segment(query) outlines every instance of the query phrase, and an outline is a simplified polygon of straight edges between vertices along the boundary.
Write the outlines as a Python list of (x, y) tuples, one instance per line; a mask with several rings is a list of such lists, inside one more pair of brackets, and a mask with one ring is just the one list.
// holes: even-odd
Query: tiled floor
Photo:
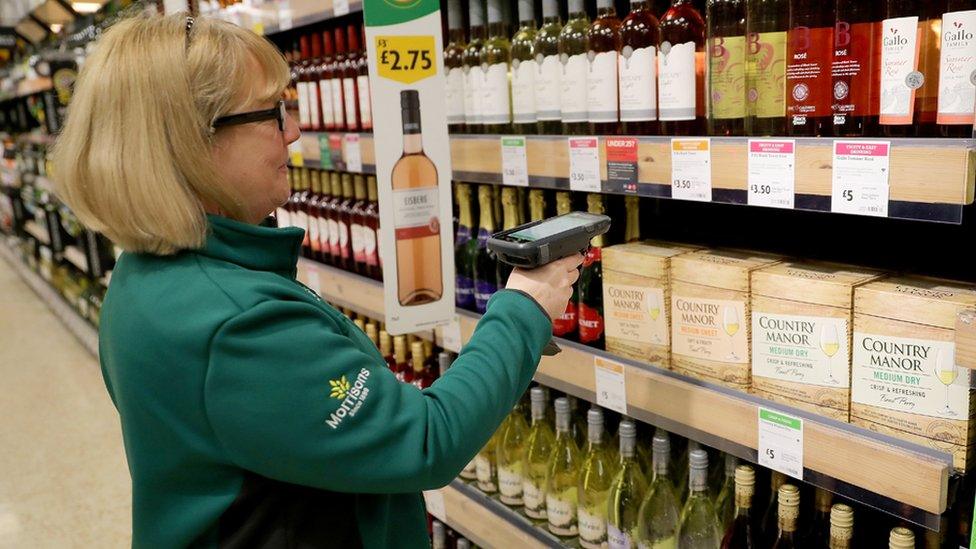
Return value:
[(98, 364), (11, 269), (4, 260), (0, 258), (0, 547), (60, 548), (71, 547), (124, 547), (131, 544), (131, 486), (124, 455), (118, 417), (103, 385)]

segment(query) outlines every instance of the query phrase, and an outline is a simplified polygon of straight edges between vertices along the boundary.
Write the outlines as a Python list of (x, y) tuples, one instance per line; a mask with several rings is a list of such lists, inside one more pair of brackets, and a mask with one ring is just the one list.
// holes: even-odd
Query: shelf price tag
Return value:
[(639, 139), (632, 137), (622, 137), (612, 136), (605, 139), (607, 166), (607, 181), (613, 191), (619, 189), (624, 192), (636, 194), (639, 174)]
[(831, 212), (882, 217), (888, 217), (890, 141), (846, 141), (838, 140), (833, 143)]
[(299, 140), (288, 145), (289, 157), (290, 162), (293, 167), (304, 167), (304, 157), (301, 146), (301, 141)]
[(758, 428), (759, 432), (758, 455), (760, 465), (772, 469), (801, 480), (803, 479), (803, 420), (787, 414), (760, 407), (759, 412)]
[(793, 209), (794, 205), (795, 187), (795, 140), (749, 139), (748, 144), (748, 205)]
[(525, 137), (504, 136), (500, 138), (501, 145), (502, 165), (503, 184), (507, 186), (529, 186), (526, 147), (526, 141)]
[(323, 170), (332, 170), (333, 168), (332, 153), (329, 136), (328, 134), (323, 133), (318, 135), (318, 141), (320, 156), (320, 165)]
[(423, 491), (427, 512), (442, 522), (447, 522), (446, 517), (446, 508), (443, 493), (439, 490)]
[(333, 8), (334, 16), (339, 16), (347, 14), (350, 12), (350, 7), (349, 0), (333, 0)]
[(594, 356), (595, 389), (598, 405), (618, 412), (627, 415), (626, 400), (625, 369), (623, 364), (598, 356)]
[(710, 151), (710, 138), (700, 139), (672, 138), (671, 143), (672, 181), (672, 198), (676, 199), (708, 202), (712, 201), (712, 189)]
[(441, 335), (441, 346), (445, 349), (455, 353), (459, 353), (462, 346), (462, 339), (460, 325), (460, 317), (455, 315), (454, 319), (449, 323), (440, 327)]
[(436, 74), (436, 67), (435, 42), (433, 36), (377, 36), (376, 41), (378, 72), (379, 76), (404, 84), (411, 84)]
[(601, 192), (598, 137), (571, 137), (567, 139), (570, 161), (570, 172), (569, 183), (571, 191), (592, 192)]
[(363, 173), (363, 168), (361, 150), (360, 138), (359, 134), (353, 133), (344, 134), (344, 155), (346, 171), (357, 173)]

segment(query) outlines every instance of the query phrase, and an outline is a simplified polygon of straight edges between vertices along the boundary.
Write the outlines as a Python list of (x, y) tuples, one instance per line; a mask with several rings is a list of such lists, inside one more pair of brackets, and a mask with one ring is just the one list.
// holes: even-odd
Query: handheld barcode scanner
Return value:
[[(492, 235), (487, 242), (487, 248), (496, 255), (497, 260), (511, 266), (526, 269), (536, 268), (577, 253), (586, 253), (592, 238), (608, 232), (612, 220), (608, 216), (581, 212), (572, 212), (547, 219), (529, 223)], [(542, 353), (551, 357), (561, 351), (552, 339)]]

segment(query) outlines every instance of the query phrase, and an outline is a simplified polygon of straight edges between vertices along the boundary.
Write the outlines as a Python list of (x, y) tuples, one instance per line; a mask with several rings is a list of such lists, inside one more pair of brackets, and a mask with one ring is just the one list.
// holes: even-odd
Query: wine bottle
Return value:
[(488, 0), (488, 29), (489, 37), (481, 50), (482, 92), (481, 112), (484, 133), (499, 134), (510, 133), (512, 120), (511, 107), (511, 90), (509, 80), (509, 71), (511, 59), (511, 47), (502, 15), (501, 0)]
[(786, 104), (785, 100), (787, 33), (789, 26), (789, 0), (747, 0), (747, 38), (746, 61), (747, 115), (745, 131), (750, 135), (761, 136), (779, 136), (785, 134), (785, 122)]
[(334, 75), (332, 71), (332, 66), (334, 62), (335, 48), (332, 33), (327, 31), (322, 33), (321, 38), (323, 45), (323, 55), (317, 68), (318, 85), (320, 97), (320, 109), (323, 125), (323, 130), (329, 132), (336, 130), (335, 107), (333, 103), (332, 82)]
[(737, 459), (732, 454), (726, 454), (724, 462), (724, 478), (717, 492), (715, 507), (722, 532), (725, 532), (730, 526), (735, 516), (735, 473), (738, 463)]
[[(565, 338), (573, 338), (577, 335), (578, 323), (578, 292), (579, 284), (574, 284), (573, 294), (567, 305), (565, 313), (553, 320), (553, 332), (555, 336)], [(571, 197), (570, 192), (556, 192), (556, 211), (557, 215), (569, 214), (572, 210)]]
[(488, 494), (492, 494), (498, 491), (498, 483), (496, 448), (499, 438), (499, 431), (496, 431), (475, 458), (475, 463), (477, 479), (477, 484), (480, 490)]
[(878, 97), (879, 89), (879, 69), (876, 65), (877, 48), (880, 44), (879, 3), (838, 0), (836, 4), (836, 21), (834, 31), (834, 56), (832, 66), (833, 112), (833, 135), (840, 137), (861, 137), (873, 135), (877, 130)]
[(694, 549), (705, 548), (715, 549), (719, 547), (721, 538), (718, 521), (713, 503), (709, 496), (707, 479), (708, 475), (708, 456), (705, 450), (696, 448), (689, 453), (689, 494), (682, 511), (679, 527), (678, 546), (682, 548)]
[(544, 387), (533, 387), (530, 392), (531, 410), (531, 427), (526, 440), (522, 469), (523, 475), (523, 502), (526, 515), (533, 519), (544, 521), (547, 517), (545, 503), (546, 475), (547, 463), (554, 446), (555, 438), (552, 428), (546, 417), (547, 397)]
[(404, 306), (424, 304), (440, 300), (443, 293), (440, 234), (436, 221), (440, 215), (437, 167), (423, 152), (419, 96), (417, 90), (402, 90), (401, 95), (401, 104), (403, 135), (403, 154), (394, 166), (391, 175), (395, 210), (400, 212), (395, 224), (398, 295), (399, 303)]
[(478, 242), (476, 235), (472, 238), (473, 219), (471, 208), (471, 186), (465, 183), (457, 183), (455, 189), (459, 211), (459, 221), (455, 243), (456, 285), (456, 306), (470, 310), (475, 310), (475, 301), (474, 278), (473, 270), (477, 252)]
[(278, 228), (285, 228), (291, 226), (291, 210), (291, 197), (294, 193), (295, 186), (294, 179), (297, 168), (289, 167), (287, 174), (288, 185), (291, 190), (289, 197), (284, 204), (278, 206), (275, 211), (276, 224)]
[(341, 260), (341, 265), (343, 269), (351, 272), (355, 270), (355, 265), (352, 252), (351, 238), (352, 212), (352, 207), (355, 202), (352, 174), (346, 173), (341, 174), (342, 190), (342, 200), (338, 206), (339, 247)]
[(543, 0), (543, 23), (537, 35), (533, 49), (539, 72), (536, 79), (535, 97), (538, 121), (538, 134), (558, 134), (561, 130), (561, 86), (562, 64), (560, 60), (559, 43), (562, 27), (557, 0)]
[(769, 547), (774, 543), (778, 534), (778, 505), (779, 489), (786, 481), (785, 475), (776, 471), (771, 471), (770, 482), (770, 497), (762, 518), (761, 531), (764, 546)]
[(832, 127), (832, 81), (831, 77), (834, 16), (834, 4), (813, 0), (790, 0), (786, 71), (787, 77), (786, 104), (787, 108), (787, 131), (788, 135), (814, 137), (830, 135)]
[(587, 549), (600, 548), (607, 540), (607, 513), (609, 489), (615, 473), (615, 465), (605, 443), (603, 411), (595, 406), (588, 411), (587, 418), (588, 423), (587, 446), (580, 469), (578, 517), (579, 541), (581, 546)]
[(346, 131), (357, 132), (362, 130), (360, 111), (359, 89), (357, 85), (360, 60), (361, 55), (359, 42), (360, 33), (356, 25), (347, 25), (346, 30), (348, 49), (342, 77)]
[(707, 100), (708, 135), (729, 136), (743, 135), (746, 97), (745, 83), (746, 9), (746, 0), (709, 0), (706, 8), (707, 34), (707, 91), (705, 95)]
[(559, 52), (562, 65), (560, 107), (564, 135), (582, 135), (588, 132), (587, 89), (587, 39), (589, 28), (589, 21), (584, 6), (583, 0), (568, 0), (569, 19), (561, 31), (559, 41)]
[(588, 57), (587, 88), (587, 109), (591, 132), (598, 135), (615, 134), (619, 132), (619, 113), (618, 62), (621, 45), (620, 27), (621, 23), (613, 4), (613, 0), (597, 0), (597, 17), (590, 26), (587, 37)]
[(852, 508), (844, 504), (835, 504), (831, 507), (830, 516), (830, 529), (828, 549), (850, 549), (853, 536), (853, 512)]
[(798, 540), (795, 538), (799, 513), (800, 497), (799, 489), (795, 486), (790, 484), (784, 484), (779, 488), (778, 495), (778, 511), (779, 533), (771, 549), (792, 549), (798, 546)]
[(932, 66), (938, 63), (938, 55), (932, 60), (929, 50), (938, 46), (932, 43), (929, 26), (926, 15), (931, 3), (917, 0), (885, 0), (883, 8), (881, 59), (880, 110), (879, 121), (883, 135), (890, 137), (924, 136), (928, 128), (923, 119), (923, 101), (931, 92), (929, 88), (938, 88), (937, 78), (938, 67)]
[(812, 520), (806, 521), (805, 533), (802, 537), (804, 545), (811, 547), (825, 547), (829, 544), (830, 530), (830, 519), (832, 500), (832, 493), (822, 488), (815, 488), (814, 505), (814, 510), (812, 516)]
[(354, 185), (354, 201), (352, 208), (350, 235), (353, 263), (355, 272), (365, 276), (369, 274), (366, 262), (365, 221), (365, 215), (367, 203), (367, 195), (365, 178), (358, 174), (353, 177)]
[(574, 537), (578, 536), (577, 517), (578, 485), (580, 461), (579, 450), (571, 431), (570, 405), (567, 398), (561, 397), (554, 401), (555, 413), (556, 435), (552, 451), (547, 464), (545, 496), (548, 528), (552, 534), (562, 537)]
[(332, 65), (330, 67), (333, 77), (331, 81), (332, 93), (332, 101), (336, 119), (335, 128), (336, 131), (347, 131), (347, 121), (345, 115), (345, 108), (346, 102), (344, 95), (343, 76), (344, 78), (347, 52), (346, 45), (346, 39), (344, 29), (340, 28), (334, 29), (333, 33), (336, 50)]
[[(603, 348), (604, 340), (603, 299), (602, 278), (602, 248), (605, 244), (603, 235), (598, 235), (592, 239), (584, 259), (578, 285), (579, 302), (578, 306), (579, 338), (580, 342), (599, 348)], [(593, 193), (587, 196), (588, 209), (589, 213), (598, 214), (605, 214), (605, 207), (602, 195)]]
[(484, 47), (486, 35), (484, 8), (481, 1), (469, 3), (469, 41), (464, 51), (463, 58), (463, 70), (465, 74), (464, 102), (465, 118), (465, 128), (468, 133), (483, 133), (482, 108), (481, 110), (483, 73), (481, 69), (481, 53)]
[(752, 510), (752, 503), (755, 486), (755, 471), (750, 465), (741, 465), (736, 467), (734, 475), (735, 491), (735, 516), (724, 537), (721, 545), (721, 549), (759, 549), (759, 544), (758, 528)]
[(379, 330), (379, 349), (385, 360), (389, 369), (396, 374), (396, 363), (393, 350), (393, 337), (385, 330)]
[(660, 43), (659, 28), (660, 23), (653, 13), (652, 3), (648, 0), (630, 0), (630, 12), (621, 23), (621, 52), (618, 62), (620, 117), (623, 132), (628, 135), (654, 135), (657, 130), (657, 92), (656, 71), (657, 49)]
[(470, 540), (462, 537), (457, 540), (456, 549), (471, 549), (472, 547)]
[[(503, 222), (502, 227), (503, 230), (513, 229), (520, 225), (518, 212), (519, 208), (517, 194), (517, 189), (512, 187), (504, 187), (502, 191), (501, 201)], [(496, 262), (497, 266), (497, 288), (504, 288), (513, 269), (510, 265), (500, 262)]]
[(289, 199), (291, 204), (289, 208), (290, 214), (291, 225), (303, 229), (305, 232), (301, 246), (303, 255), (307, 257), (308, 243), (308, 234), (307, 213), (304, 206), (305, 187), (308, 180), (308, 168), (301, 168), (296, 172), (296, 176), (293, 180), (294, 184), (293, 192)]
[(896, 527), (891, 530), (889, 538), (889, 549), (915, 549), (915, 537), (913, 532), (907, 528), (903, 527)]
[(306, 131), (311, 129), (311, 120), (310, 116), (307, 67), (310, 61), (310, 55), (309, 36), (305, 35), (300, 37), (300, 60), (295, 66), (295, 72), (297, 76), (297, 81), (296, 85), (298, 94), (299, 124), (299, 128)]
[(371, 89), (368, 71), (369, 64), (367, 54), (365, 31), (365, 26), (358, 26), (357, 28), (361, 39), (361, 44), (358, 59), (355, 67), (356, 71), (356, 84), (358, 92), (358, 103), (360, 119), (360, 131), (367, 132), (372, 132), (373, 128), (371, 97)]
[(433, 372), (426, 366), (425, 361), (426, 358), (423, 343), (419, 341), (414, 341), (411, 346), (411, 368), (405, 374), (405, 381), (412, 384), (420, 389), (424, 389), (430, 386), (434, 380)]
[(626, 221), (624, 237), (624, 242), (635, 242), (640, 240), (640, 200), (638, 196), (632, 195), (625, 196)]
[(498, 481), (500, 500), (508, 506), (523, 506), (523, 462), (525, 455), (527, 438), (529, 429), (526, 423), (521, 402), (517, 402), (499, 429), (498, 443), (496, 449), (496, 458), (498, 470)]
[(536, 61), (534, 47), (538, 34), (532, 0), (518, 0), (518, 17), (520, 25), (511, 42), (512, 99), (514, 128), (516, 134), (533, 134), (538, 132), (538, 121), (536, 103), (536, 82), (540, 67)]
[(431, 540), (432, 544), (431, 549), (448, 549), (445, 525), (438, 520), (433, 520), (432, 525), (432, 533)]
[(370, 339), (371, 343), (379, 349), (378, 330), (378, 326), (375, 322), (371, 321), (366, 323), (365, 330), (368, 339)]
[(658, 92), (660, 131), (662, 135), (698, 135), (704, 130), (704, 57), (705, 25), (700, 13), (689, 0), (672, 0), (671, 6), (660, 20), (661, 45), (658, 54)]
[(444, 51), (444, 64), (446, 75), (446, 100), (448, 127), (449, 133), (463, 133), (465, 126), (465, 80), (463, 56), (466, 47), (460, 0), (448, 0), (448, 43)]
[(495, 231), (493, 196), (493, 190), (491, 185), (483, 185), (478, 188), (480, 221), (477, 242), (477, 248), (473, 265), (475, 305), (477, 312), (484, 313), (489, 299), (498, 290), (497, 283), (497, 270), (496, 263), (487, 248), (487, 240)]
[(546, 212), (547, 208), (545, 191), (541, 189), (533, 189), (529, 191), (529, 221), (539, 221), (546, 218)]
[(321, 47), (321, 42), (317, 39), (317, 35), (313, 34), (308, 36), (311, 44), (311, 56), (305, 68), (304, 74), (307, 99), (307, 109), (309, 122), (307, 129), (313, 131), (322, 131), (321, 99), (319, 86), (318, 69), (321, 63), (322, 54)]
[(393, 370), (397, 381), (406, 382), (411, 368), (407, 358), (408, 346), (405, 335), (394, 336), (393, 343), (393, 351), (394, 363)]
[(976, 104), (976, 88), (969, 77), (976, 69), (976, 0), (948, 0), (946, 11), (942, 16), (942, 37), (940, 53), (939, 85), (937, 115), (940, 133), (944, 137), (971, 138), (973, 134), (974, 116)]
[(368, 276), (376, 280), (382, 280), (381, 264), (378, 245), (379, 217), (378, 192), (376, 176), (370, 175), (367, 178), (367, 204), (364, 210), (363, 219), (363, 228), (364, 250)]
[(673, 549), (677, 547), (677, 537), (679, 522), (679, 514), (674, 485), (669, 477), (670, 441), (667, 434), (659, 429), (652, 441), (652, 460), (653, 476), (639, 510), (637, 533), (637, 540), (640, 547), (651, 549)]
[(321, 172), (318, 170), (312, 170), (310, 174), (311, 187), (311, 191), (306, 204), (306, 213), (308, 217), (308, 233), (310, 253), (309, 257), (314, 260), (319, 261), (323, 260), (321, 252), (321, 243), (319, 209), (319, 203), (323, 196), (321, 192)]
[(611, 484), (608, 500), (607, 535), (610, 549), (631, 549), (639, 538), (637, 528), (640, 506), (647, 488), (646, 482), (636, 450), (637, 438), (637, 428), (631, 420), (623, 420), (618, 427), (620, 464), (616, 475)]

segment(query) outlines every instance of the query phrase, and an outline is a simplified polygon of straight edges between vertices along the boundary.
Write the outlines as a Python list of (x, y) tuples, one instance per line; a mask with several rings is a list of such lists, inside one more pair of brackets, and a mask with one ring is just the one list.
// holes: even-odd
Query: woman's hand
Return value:
[(563, 314), (572, 295), (572, 287), (579, 277), (579, 272), (577, 268), (582, 262), (583, 258), (582, 254), (575, 254), (532, 270), (514, 269), (509, 277), (506, 288), (525, 292), (536, 300), (553, 320)]

